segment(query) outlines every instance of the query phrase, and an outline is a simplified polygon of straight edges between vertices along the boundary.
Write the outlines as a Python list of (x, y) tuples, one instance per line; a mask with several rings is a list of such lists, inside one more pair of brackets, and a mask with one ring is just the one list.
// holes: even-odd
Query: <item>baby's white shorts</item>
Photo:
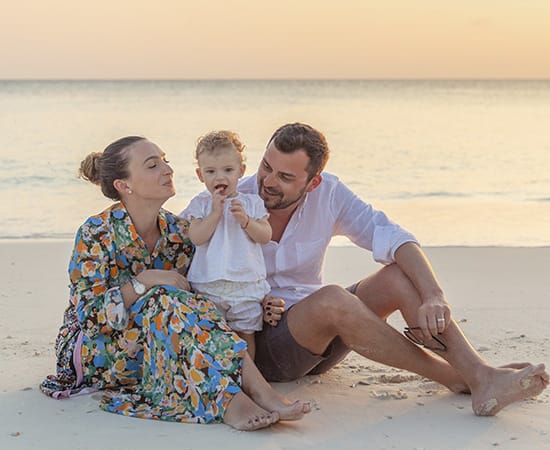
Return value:
[(251, 333), (262, 330), (263, 320), (262, 302), (264, 297), (270, 292), (271, 288), (269, 284), (266, 280), (260, 280), (253, 282), (237, 282), (225, 280), (217, 280), (212, 282), (200, 283), (192, 283), (192, 286), (195, 291), (205, 296), (214, 303), (223, 315), (228, 324), (233, 330), (245, 333)]

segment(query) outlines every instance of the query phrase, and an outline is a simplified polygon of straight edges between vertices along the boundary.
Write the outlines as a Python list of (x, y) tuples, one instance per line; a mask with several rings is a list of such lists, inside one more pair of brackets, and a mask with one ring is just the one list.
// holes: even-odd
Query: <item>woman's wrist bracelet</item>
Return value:
[(241, 229), (246, 230), (247, 226), (248, 227), (250, 220), (250, 216), (247, 215), (247, 220), (244, 226), (241, 227), (243, 228)]

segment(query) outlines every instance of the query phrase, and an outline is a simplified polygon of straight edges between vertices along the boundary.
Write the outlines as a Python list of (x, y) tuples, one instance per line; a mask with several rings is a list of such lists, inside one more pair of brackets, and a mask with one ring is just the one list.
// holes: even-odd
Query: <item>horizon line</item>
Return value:
[(84, 81), (89, 82), (96, 81), (100, 82), (107, 81), (119, 81), (123, 82), (134, 81), (164, 81), (168, 82), (191, 81), (197, 82), (198, 81), (225, 81), (229, 82), (268, 81), (272, 82), (281, 81), (287, 82), (292, 81), (313, 81), (317, 82), (326, 81), (433, 81), (445, 81), (449, 82), (464, 81), (550, 81), (550, 78), (530, 77), (515, 78), (507, 77), (459, 77), (455, 78), (439, 77), (415, 77), (361, 78), (352, 77), (346, 78), (126, 78), (122, 77), (104, 78), (99, 78), (0, 78), (0, 82), (57, 82), (61, 81), (66, 82), (77, 82)]

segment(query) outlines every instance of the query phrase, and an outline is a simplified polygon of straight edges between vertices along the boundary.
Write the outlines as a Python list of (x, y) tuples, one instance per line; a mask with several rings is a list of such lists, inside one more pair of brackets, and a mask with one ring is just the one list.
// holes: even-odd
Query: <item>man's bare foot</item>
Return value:
[(239, 392), (232, 399), (227, 408), (223, 418), (223, 422), (238, 430), (245, 431), (252, 431), (263, 428), (268, 427), (279, 420), (279, 416), (278, 412), (269, 412), (259, 406), (249, 397), (243, 392)]
[[(452, 384), (449, 388), (453, 393), (458, 394), (465, 394), (467, 395), (471, 393), (468, 385), (462, 382), (454, 384)], [(516, 363), (511, 363), (504, 365), (498, 367), (501, 368), (505, 368), (522, 369), (528, 366), (531, 366), (531, 364), (527, 362), (518, 362)]]
[(456, 394), (471, 394), (470, 389), (467, 384), (460, 382), (462, 383), (456, 383), (449, 386), (448, 385), (448, 389), (452, 392)]
[(549, 385), (549, 376), (545, 369), (544, 364), (534, 365), (522, 363), (517, 363), (498, 368), (490, 369), (483, 382), (480, 386), (472, 390), (472, 408), (475, 414), (481, 416), (493, 416), (509, 404), (535, 396), (539, 395)]

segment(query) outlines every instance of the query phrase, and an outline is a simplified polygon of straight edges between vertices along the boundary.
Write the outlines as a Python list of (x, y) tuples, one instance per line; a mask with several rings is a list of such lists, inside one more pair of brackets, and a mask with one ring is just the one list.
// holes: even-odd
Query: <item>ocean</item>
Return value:
[[(80, 162), (90, 151), (100, 151), (110, 142), (124, 135), (142, 134), (164, 148), (175, 172), (177, 194), (165, 207), (178, 213), (203, 186), (195, 177), (193, 151), (197, 137), (213, 129), (233, 129), (246, 144), (247, 174), (253, 173), (274, 130), (285, 122), (304, 121), (324, 132), (332, 151), (327, 170), (336, 174), (360, 196), (415, 234), (424, 246), (550, 246), (550, 81), (366, 81), (0, 81), (0, 238), (24, 238), (47, 239), (71, 238), (82, 221), (110, 205), (97, 187), (75, 177)], [(349, 245), (346, 239), (336, 238), (334, 245)]]

